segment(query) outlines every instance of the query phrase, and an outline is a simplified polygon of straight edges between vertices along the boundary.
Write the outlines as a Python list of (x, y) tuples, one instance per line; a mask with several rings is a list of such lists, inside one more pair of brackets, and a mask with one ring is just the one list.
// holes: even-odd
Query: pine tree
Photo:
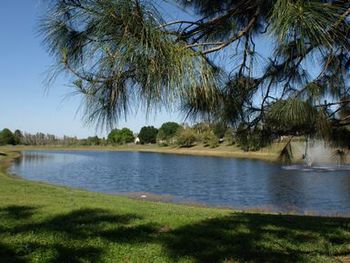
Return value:
[[(172, 0), (174, 4), (182, 5), (183, 10), (193, 13), (192, 20), (171, 21), (152, 0), (55, 0), (41, 23), (41, 31), (48, 49), (57, 59), (58, 70), (69, 72), (75, 79), (73, 83), (78, 92), (83, 94), (87, 120), (112, 126), (132, 109), (140, 106), (146, 108), (174, 105), (180, 105), (187, 115), (195, 118), (200, 117), (207, 120), (218, 120), (229, 125), (244, 127), (252, 138), (256, 138), (254, 131), (270, 137), (272, 131), (279, 134), (302, 134), (331, 140), (339, 130), (349, 134), (350, 117), (349, 113), (350, 97), (349, 91), (350, 49), (350, 2), (346, 0), (329, 1), (317, 0), (190, 0)], [(263, 44), (268, 40), (272, 47), (272, 53), (264, 57), (258, 52)], [(219, 53), (231, 58), (231, 62), (223, 68), (216, 57)]]

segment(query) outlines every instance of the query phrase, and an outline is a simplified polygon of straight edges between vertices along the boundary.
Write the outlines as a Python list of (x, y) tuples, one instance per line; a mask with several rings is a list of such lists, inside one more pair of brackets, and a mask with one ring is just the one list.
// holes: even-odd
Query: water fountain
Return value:
[(303, 156), (303, 158), (305, 162), (305, 163), (308, 167), (312, 167), (312, 160), (311, 156), (309, 152), (309, 138), (306, 138), (305, 147), (305, 152)]
[(337, 170), (350, 171), (350, 165), (347, 165), (344, 163), (345, 159), (345, 153), (343, 150), (331, 148), (323, 141), (318, 140), (314, 140), (310, 141), (307, 137), (305, 143), (294, 143), (292, 147), (295, 154), (295, 156), (301, 156), (302, 164), (291, 165), (281, 167), (284, 169), (292, 170), (315, 171), (322, 171), (329, 172)]

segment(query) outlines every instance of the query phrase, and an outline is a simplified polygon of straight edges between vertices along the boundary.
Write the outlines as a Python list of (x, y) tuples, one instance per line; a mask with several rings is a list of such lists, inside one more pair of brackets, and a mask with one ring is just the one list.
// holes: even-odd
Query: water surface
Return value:
[(350, 215), (350, 171), (344, 170), (333, 170), (285, 169), (277, 164), (254, 160), (213, 157), (193, 156), (137, 152), (96, 152), (74, 151), (25, 151), (22, 158), (18, 159), (11, 168), (11, 171), (30, 180), (41, 181), (99, 192), (110, 193), (145, 192), (162, 195), (169, 195), (174, 196), (176, 200), (202, 203), (208, 205), (229, 207), (241, 209), (266, 209), (283, 212), (311, 213), (326, 215)]

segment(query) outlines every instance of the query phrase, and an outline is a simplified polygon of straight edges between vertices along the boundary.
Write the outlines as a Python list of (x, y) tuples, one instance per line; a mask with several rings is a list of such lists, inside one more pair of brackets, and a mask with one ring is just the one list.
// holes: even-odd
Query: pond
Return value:
[(308, 213), (324, 215), (350, 215), (350, 171), (345, 169), (332, 171), (320, 169), (286, 169), (278, 164), (255, 160), (166, 154), (138, 152), (47, 151), (25, 151), (22, 158), (18, 159), (10, 169), (11, 172), (30, 180), (41, 181), (99, 192), (120, 194), (127, 193), (148, 193), (171, 196), (175, 202), (187, 202), (240, 209), (266, 209), (270, 211), (281, 212)]

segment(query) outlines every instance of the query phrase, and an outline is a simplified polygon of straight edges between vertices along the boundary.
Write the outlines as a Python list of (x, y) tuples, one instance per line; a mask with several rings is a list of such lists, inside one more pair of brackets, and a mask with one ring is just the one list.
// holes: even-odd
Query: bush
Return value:
[(219, 146), (219, 140), (217, 136), (215, 135), (213, 131), (206, 131), (202, 136), (202, 141), (205, 147), (215, 148)]
[(144, 126), (146, 127), (142, 127), (138, 136), (141, 144), (150, 143), (156, 143), (156, 142), (158, 131), (159, 130), (152, 126)]
[(193, 146), (193, 145), (196, 141), (196, 136), (193, 130), (191, 129), (183, 129), (179, 131), (178, 132), (176, 138), (176, 142), (178, 146), (183, 147), (189, 147)]
[(225, 132), (224, 139), (225, 143), (228, 145), (233, 145), (235, 144), (235, 140), (233, 131), (230, 129), (229, 129)]

